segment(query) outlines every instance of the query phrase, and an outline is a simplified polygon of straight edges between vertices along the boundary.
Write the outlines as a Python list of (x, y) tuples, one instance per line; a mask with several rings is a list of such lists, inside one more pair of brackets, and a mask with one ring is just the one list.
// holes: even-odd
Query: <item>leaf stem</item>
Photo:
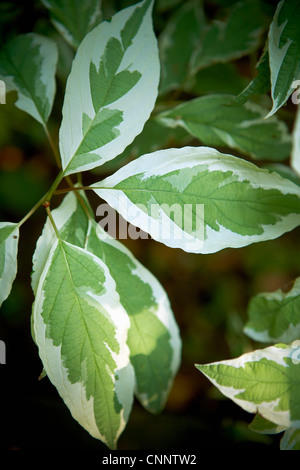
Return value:
[(44, 130), (48, 139), (49, 143), (54, 155), (56, 163), (59, 169), (61, 169), (61, 161), (60, 156), (58, 151), (50, 134), (46, 125), (44, 125)]

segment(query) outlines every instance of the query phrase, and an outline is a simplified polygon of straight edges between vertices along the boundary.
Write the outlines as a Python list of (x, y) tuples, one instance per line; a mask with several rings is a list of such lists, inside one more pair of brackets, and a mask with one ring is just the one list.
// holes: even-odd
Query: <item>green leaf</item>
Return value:
[(280, 450), (300, 450), (300, 429), (290, 428), (286, 430), (280, 442)]
[(181, 343), (177, 326), (166, 293), (155, 277), (135, 259), (129, 250), (102, 230), (94, 221), (90, 221), (90, 231), (88, 235), (87, 249), (103, 260), (107, 266), (116, 284), (116, 289), (120, 297), (120, 301), (130, 318), (130, 327), (127, 341), (130, 351), (130, 360), (135, 370), (136, 382), (136, 394), (141, 403), (148, 411), (156, 413), (161, 411), (167, 398), (180, 362), (181, 350)]
[(114, 158), (124, 150), (142, 130), (151, 113), (156, 100), (159, 78), (159, 63), (157, 42), (153, 32), (151, 16), (153, 1), (145, 0), (138, 4), (123, 10), (113, 16), (110, 22), (103, 22), (87, 35), (78, 48), (67, 84), (63, 110), (63, 117), (60, 132), (60, 145), (62, 164), (65, 175), (94, 168)]
[(207, 26), (206, 30), (200, 39), (198, 45), (193, 54), (191, 61), (191, 66), (193, 73), (202, 68), (218, 63), (232, 61), (250, 53), (256, 49), (260, 44), (265, 20), (261, 8), (260, 2), (256, 0), (245, 0), (236, 3), (230, 10), (226, 18), (221, 21), (217, 19)]
[(276, 113), (278, 109), (284, 105), (294, 90), (293, 84), (295, 80), (300, 79), (300, 33), (299, 26), (300, 4), (298, 0), (281, 0), (278, 5), (272, 22), (270, 27), (268, 40), (269, 44), (270, 69), (271, 73), (271, 94), (273, 102), (273, 106), (267, 117)]
[(252, 422), (250, 423), (249, 428), (250, 429), (255, 432), (261, 434), (277, 434), (281, 432), (286, 430), (286, 426), (283, 426), (277, 425), (269, 421), (258, 414), (256, 414)]
[(159, 47), (162, 67), (160, 87), (160, 93), (163, 94), (179, 87), (182, 87), (185, 80), (188, 76), (188, 67), (192, 53), (201, 35), (205, 25), (205, 19), (202, 4), (193, 0), (186, 2), (172, 15), (163, 31), (159, 37)]
[(293, 141), (291, 157), (291, 166), (298, 176), (300, 176), (300, 108), (298, 105), (296, 116), (293, 132)]
[(299, 341), (291, 345), (280, 344), (245, 354), (235, 359), (204, 365), (197, 364), (196, 368), (202, 372), (224, 395), (250, 413), (258, 413), (264, 418), (279, 426), (299, 428), (300, 418), (299, 395), (300, 391), (299, 346)]
[(19, 230), (18, 224), (6, 222), (0, 222), (0, 307), (9, 295), (11, 290), (12, 284), (16, 276), (17, 270), (17, 254), (18, 250)]
[(300, 278), (297, 278), (291, 290), (284, 292), (280, 289), (274, 292), (268, 293), (261, 293), (255, 296), (250, 300), (248, 308), (248, 321), (245, 327), (244, 332), (250, 337), (257, 341), (268, 342), (290, 342), (296, 340), (300, 335)]
[(40, 123), (45, 126), (51, 112), (56, 88), (55, 83), (55, 75), (58, 56), (56, 44), (52, 40), (34, 33), (21, 35), (16, 37), (3, 46), (0, 52), (0, 78), (5, 82), (7, 91), (16, 90), (18, 93), (18, 99), (15, 104), (20, 109), (26, 112), (36, 119)]
[(50, 12), (50, 17), (54, 25), (68, 43), (76, 49), (88, 32), (89, 32), (100, 23), (102, 19), (101, 4), (101, 0), (86, 0), (83, 2), (80, 0), (41, 0), (44, 5)]
[[(79, 201), (74, 194), (70, 193), (64, 199), (60, 206), (51, 213), (62, 238), (92, 253), (104, 262), (113, 278), (120, 298), (120, 302), (126, 311), (130, 321), (127, 342), (130, 352), (130, 360), (134, 368), (136, 380), (136, 388), (135, 392), (142, 405), (150, 412), (159, 412), (163, 407), (167, 398), (180, 362), (181, 343), (177, 326), (166, 293), (155, 277), (119, 242), (110, 236), (93, 220), (89, 220)], [(36, 291), (38, 281), (56, 237), (50, 221), (48, 220), (38, 241), (33, 261), (32, 288)], [(80, 193), (87, 205), (85, 197)]]
[(191, 252), (212, 253), (228, 247), (241, 247), (256, 242), (275, 238), (299, 225), (300, 201), (300, 191), (298, 186), (274, 173), (259, 168), (251, 163), (206, 147), (183, 147), (185, 148), (164, 150), (145, 155), (131, 162), (109, 177), (90, 186), (94, 191), (114, 208), (129, 222), (150, 234), (152, 238), (174, 248), (180, 248)]
[(92, 436), (101, 440), (111, 448), (115, 448), (117, 440), (125, 426), (131, 409), (134, 385), (134, 377), (132, 367), (129, 361), (129, 350), (126, 344), (129, 321), (126, 313), (120, 304), (119, 297), (115, 289), (115, 284), (103, 262), (87, 251), (64, 241), (56, 240), (51, 249), (37, 286), (33, 312), (33, 328), (34, 336), (45, 371), (70, 410), (72, 415)]
[(290, 156), (291, 148), (291, 137), (285, 123), (274, 116), (271, 120), (265, 120), (266, 110), (259, 105), (249, 102), (239, 106), (231, 106), (233, 95), (219, 94), (213, 94), (191, 100), (179, 105), (171, 110), (160, 114), (157, 118), (168, 127), (182, 127), (193, 136), (200, 140), (202, 144), (212, 146), (225, 146), (239, 151), (255, 159), (259, 159), (283, 161)]
[(269, 92), (271, 87), (270, 78), (269, 55), (267, 48), (263, 53), (259, 61), (256, 66), (257, 74), (244, 90), (243, 90), (234, 98), (233, 103), (235, 105), (241, 105), (245, 103), (251, 96), (256, 95), (263, 95)]

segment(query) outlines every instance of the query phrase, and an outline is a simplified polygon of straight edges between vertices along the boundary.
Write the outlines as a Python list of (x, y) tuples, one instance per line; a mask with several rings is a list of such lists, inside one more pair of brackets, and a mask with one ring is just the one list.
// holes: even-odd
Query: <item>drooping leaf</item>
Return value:
[(202, 3), (193, 0), (188, 2), (184, 2), (180, 8), (172, 15), (159, 38), (159, 45), (162, 67), (160, 87), (160, 93), (163, 94), (179, 87), (183, 86), (184, 82), (188, 75), (188, 67), (192, 53), (203, 32), (205, 25), (205, 21)]
[(58, 56), (56, 44), (51, 40), (35, 33), (29, 33), (15, 37), (3, 46), (0, 52), (0, 78), (5, 82), (7, 91), (16, 90), (18, 93), (18, 99), (15, 104), (20, 109), (28, 113), (43, 125), (45, 125), (51, 112), (56, 88), (55, 83), (55, 79), (56, 65)]
[(50, 17), (54, 25), (70, 45), (76, 49), (88, 32), (89, 32), (100, 23), (102, 19), (101, 4), (101, 0), (86, 0), (83, 2), (79, 0), (41, 0), (44, 5), (50, 12)]
[(131, 410), (134, 385), (134, 374), (129, 359), (129, 350), (126, 343), (129, 324), (128, 316), (120, 304), (119, 297), (115, 289), (115, 284), (103, 262), (88, 251), (57, 239), (51, 249), (37, 286), (33, 312), (33, 328), (34, 336), (45, 371), (50, 380), (57, 389), (73, 416), (92, 436), (101, 440), (111, 448), (115, 448), (117, 440), (125, 426)]
[(245, 354), (235, 359), (203, 365), (196, 364), (196, 368), (202, 372), (224, 395), (250, 413), (258, 413), (264, 418), (279, 426), (299, 428), (300, 418), (299, 396), (300, 386), (299, 353), (299, 341), (291, 345), (280, 344)]
[(271, 119), (265, 120), (266, 110), (259, 105), (249, 102), (239, 106), (230, 106), (233, 96), (223, 94), (212, 94), (191, 100), (179, 105), (173, 109), (160, 114), (157, 118), (167, 126), (174, 127), (181, 126), (193, 136), (200, 140), (202, 144), (212, 146), (225, 146), (239, 151), (256, 159), (261, 159), (282, 161), (290, 157), (291, 147), (291, 138), (287, 126), (283, 121), (279, 121), (275, 116)]
[(250, 300), (248, 308), (248, 321), (245, 327), (244, 332), (250, 337), (258, 341), (267, 342), (284, 342), (288, 343), (293, 341), (300, 337), (300, 278), (296, 279), (292, 288), (288, 292), (284, 292), (280, 289), (274, 292), (257, 294)]
[(259, 1), (245, 0), (236, 3), (229, 11), (229, 13), (224, 20), (217, 19), (207, 26), (205, 33), (200, 37), (198, 46), (194, 52), (191, 61), (191, 69), (194, 73), (200, 69), (216, 63), (226, 62), (237, 59), (248, 54), (254, 50), (259, 46), (265, 25), (264, 17), (261, 9), (261, 5)]
[(268, 40), (269, 46), (269, 54), (271, 78), (271, 94), (273, 102), (273, 106), (267, 117), (276, 113), (278, 109), (284, 105), (294, 90), (293, 84), (295, 80), (300, 79), (300, 33), (299, 26), (300, 4), (297, 0), (281, 0), (278, 4), (273, 20), (270, 27)]
[(114, 158), (124, 150), (142, 130), (145, 123), (149, 117), (156, 99), (159, 79), (159, 63), (157, 42), (153, 32), (151, 15), (153, 3), (151, 0), (144, 0), (138, 4), (123, 10), (114, 15), (110, 22), (103, 22), (86, 36), (78, 49), (67, 84), (63, 110), (63, 117), (60, 132), (60, 146), (63, 171), (67, 174), (94, 168)]
[[(142, 405), (150, 412), (159, 412), (163, 407), (167, 398), (180, 362), (181, 352), (181, 343), (177, 326), (166, 293), (155, 277), (119, 242), (110, 236), (93, 220), (89, 220), (79, 201), (74, 194), (70, 193), (64, 199), (60, 206), (51, 213), (62, 238), (90, 252), (104, 262), (115, 283), (120, 302), (128, 315), (130, 323), (127, 341), (130, 352), (130, 360), (134, 368), (136, 380), (136, 387), (135, 392)], [(49, 219), (38, 242), (33, 260), (32, 288), (36, 291), (38, 280), (44, 267), (52, 245), (56, 237)]]
[(11, 290), (12, 284), (15, 278), (17, 271), (17, 254), (18, 250), (19, 230), (18, 224), (6, 222), (0, 222), (0, 307), (3, 302), (9, 295)]
[(94, 191), (120, 213), (128, 221), (151, 235), (154, 239), (172, 247), (182, 248), (186, 251), (206, 253), (212, 253), (228, 247), (241, 247), (256, 242), (275, 238), (299, 225), (300, 199), (300, 191), (298, 186), (274, 173), (259, 168), (251, 163), (206, 147), (186, 147), (178, 149), (169, 149), (145, 155), (128, 164), (109, 177), (90, 186)]

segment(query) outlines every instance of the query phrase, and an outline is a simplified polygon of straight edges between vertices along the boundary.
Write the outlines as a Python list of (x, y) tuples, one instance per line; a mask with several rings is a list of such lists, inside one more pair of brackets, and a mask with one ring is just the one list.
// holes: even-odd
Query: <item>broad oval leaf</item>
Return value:
[(77, 51), (67, 83), (63, 109), (63, 116), (60, 132), (60, 146), (63, 170), (66, 175), (96, 167), (114, 158), (124, 150), (142, 130), (152, 111), (157, 95), (159, 76), (159, 63), (157, 43), (153, 30), (151, 17), (153, 1), (145, 0), (138, 4), (123, 10), (113, 16), (110, 22), (103, 22), (85, 37)]
[(272, 22), (270, 26), (268, 39), (269, 47), (269, 54), (271, 78), (271, 94), (273, 102), (273, 106), (267, 117), (276, 113), (278, 109), (284, 105), (294, 90), (293, 82), (300, 79), (300, 32), (299, 28), (300, 4), (298, 0), (281, 0), (278, 5)]
[(41, 0), (44, 5), (50, 12), (50, 17), (55, 27), (72, 47), (76, 49), (88, 32), (98, 25), (102, 19), (101, 4), (101, 0), (86, 0), (83, 2), (80, 0)]
[(58, 54), (56, 44), (51, 40), (35, 33), (29, 33), (15, 37), (3, 46), (0, 52), (0, 77), (5, 82), (7, 91), (16, 90), (18, 93), (18, 99), (15, 104), (20, 109), (28, 113), (44, 126), (48, 120), (52, 107), (56, 88), (55, 81), (55, 76)]
[(111, 448), (115, 448), (118, 439), (126, 424), (131, 410), (134, 384), (134, 374), (129, 359), (129, 350), (126, 343), (129, 324), (128, 316), (122, 307), (115, 289), (115, 284), (103, 262), (87, 251), (63, 241), (56, 240), (50, 252), (38, 283), (33, 310), (33, 325), (34, 337), (46, 373), (69, 408), (73, 416), (92, 436), (101, 440)]
[(245, 333), (254, 340), (268, 343), (283, 342), (289, 343), (300, 337), (300, 278), (297, 278), (291, 290), (284, 292), (280, 289), (274, 292), (257, 294), (250, 300), (248, 308), (248, 321), (244, 329)]
[(202, 372), (224, 395), (250, 413), (258, 413), (266, 419), (279, 426), (300, 428), (300, 410), (299, 406), (300, 378), (299, 361), (300, 353), (299, 340), (289, 345), (280, 344), (245, 354), (235, 359), (203, 365), (196, 364), (196, 368)]
[(291, 147), (291, 137), (285, 123), (279, 120), (274, 115), (272, 119), (265, 120), (266, 110), (258, 104), (247, 102), (238, 106), (231, 106), (234, 96), (225, 94), (213, 94), (191, 100), (157, 116), (158, 120), (167, 126), (176, 127), (181, 126), (193, 136), (200, 140), (205, 145), (214, 146), (225, 146), (239, 151), (255, 159), (262, 159), (276, 161), (282, 161), (290, 157)]
[(3, 302), (9, 295), (11, 290), (12, 284), (16, 276), (17, 270), (17, 256), (18, 248), (19, 232), (19, 228), (18, 224), (7, 222), (0, 222), (0, 307)]
[(275, 238), (299, 225), (300, 201), (300, 190), (298, 186), (274, 173), (261, 169), (249, 162), (226, 154), (222, 154), (214, 149), (205, 147), (183, 147), (185, 148), (164, 150), (145, 155), (128, 164), (109, 177), (90, 186), (96, 193), (113, 207), (128, 221), (148, 233), (155, 239), (171, 247), (180, 248), (186, 251), (204, 253), (212, 253), (228, 247), (241, 247), (252, 243)]

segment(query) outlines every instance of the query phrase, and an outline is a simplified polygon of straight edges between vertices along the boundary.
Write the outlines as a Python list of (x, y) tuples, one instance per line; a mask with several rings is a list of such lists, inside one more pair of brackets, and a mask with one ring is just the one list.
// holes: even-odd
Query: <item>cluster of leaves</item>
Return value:
[[(300, 6), (297, 0), (281, 0), (272, 12), (263, 0), (233, 2), (220, 19), (210, 20), (201, 1), (174, 2), (158, 1), (156, 6), (161, 12), (172, 11), (157, 40), (152, 21), (154, 0), (146, 0), (114, 13), (109, 21), (103, 21), (107, 6), (98, 1), (80, 1), (42, 0), (53, 24), (76, 52), (66, 85), (59, 136), (59, 153), (53, 146), (60, 171), (51, 188), (19, 223), (1, 222), (0, 229), (1, 304), (8, 296), (17, 270), (17, 253), (20, 227), (39, 206), (46, 206), (47, 220), (33, 256), (32, 288), (35, 296), (32, 315), (32, 333), (46, 374), (55, 386), (74, 417), (90, 434), (114, 449), (127, 423), (135, 396), (148, 411), (156, 413), (163, 408), (180, 364), (181, 348), (180, 334), (166, 293), (156, 278), (118, 241), (106, 233), (96, 222), (87, 197), (87, 190), (93, 191), (129, 222), (163, 244), (189, 252), (206, 254), (276, 238), (300, 225), (300, 193), (298, 176), (300, 167), (300, 119), (298, 110), (292, 131), (277, 115), (295, 90), (295, 81), (300, 78), (300, 40), (298, 26)], [(285, 432), (281, 442), (282, 448), (299, 448), (299, 328), (299, 283), (298, 279), (290, 292), (263, 293), (251, 300), (245, 333), (252, 338), (272, 345), (231, 360), (205, 365), (196, 365), (223, 393), (249, 412), (257, 413), (251, 428), (262, 433)], [(12, 38), (0, 50), (0, 76), (7, 88), (18, 92), (16, 106), (29, 114), (43, 126), (49, 139), (48, 123), (55, 95), (55, 75), (59, 55), (56, 42), (37, 33), (29, 33)], [(85, 188), (81, 184), (81, 172), (96, 170), (124, 155), (130, 150), (138, 157), (104, 179)], [(257, 70), (245, 85), (229, 94), (230, 82), (243, 83), (233, 62), (260, 52)], [(50, 205), (62, 179), (71, 189), (58, 207), (52, 211)], [(180, 207), (186, 223), (182, 224), (169, 208)], [(277, 162), (271, 170), (247, 160)], [(214, 76), (219, 84), (218, 94), (209, 91)], [(220, 152), (223, 148), (237, 152), (246, 158)], [(291, 168), (282, 164), (291, 156)], [(175, 138), (176, 148), (168, 148)], [(195, 140), (204, 146), (191, 146)]]

